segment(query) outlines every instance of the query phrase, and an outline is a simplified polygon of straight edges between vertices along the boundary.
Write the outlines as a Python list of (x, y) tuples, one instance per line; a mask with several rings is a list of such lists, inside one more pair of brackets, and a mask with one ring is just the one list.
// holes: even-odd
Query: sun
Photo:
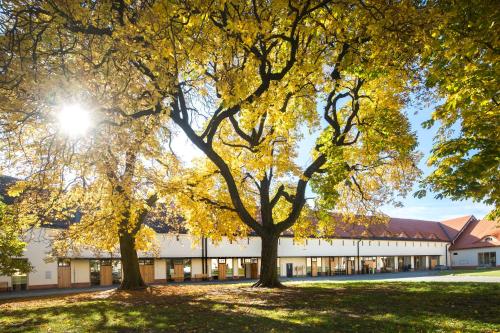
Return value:
[(84, 109), (82, 105), (78, 104), (68, 104), (62, 106), (57, 116), (58, 124), (61, 131), (68, 135), (72, 137), (77, 137), (85, 135), (89, 129), (91, 125), (91, 121), (90, 116), (88, 110)]

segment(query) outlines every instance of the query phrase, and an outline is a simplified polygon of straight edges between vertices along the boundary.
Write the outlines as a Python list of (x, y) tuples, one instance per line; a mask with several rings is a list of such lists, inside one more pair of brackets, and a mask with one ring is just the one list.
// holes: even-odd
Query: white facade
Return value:
[(496, 252), (496, 266), (500, 266), (500, 247), (484, 247), (482, 248), (465, 249), (457, 250), (453, 250), (450, 252), (451, 256), (451, 265), (455, 267), (476, 267), (480, 265), (478, 261), (479, 253), (492, 252)]
[[(287, 276), (287, 264), (291, 265), (293, 276), (305, 276), (308, 272), (308, 258), (319, 258), (318, 272), (327, 272), (332, 261), (328, 258), (338, 257), (349, 258), (351, 265), (349, 273), (359, 271), (363, 257), (374, 257), (378, 268), (382, 266), (384, 257), (391, 257), (395, 271), (398, 267), (398, 257), (411, 257), (411, 265), (414, 266), (414, 256), (425, 256), (425, 267), (429, 267), (430, 256), (439, 257), (439, 264), (445, 265), (451, 263), (446, 253), (450, 242), (438, 241), (414, 241), (394, 240), (322, 239), (312, 238), (302, 241), (297, 241), (290, 237), (281, 237), (278, 246), (280, 276)], [(169, 263), (187, 260), (189, 267), (185, 271), (192, 279), (201, 276), (210, 277), (214, 276), (211, 266), (212, 259), (225, 259), (232, 262), (233, 272), (226, 278), (241, 277), (250, 277), (251, 262), (258, 266), (253, 268), (253, 272), (259, 274), (260, 262), (261, 241), (259, 237), (246, 237), (233, 242), (224, 237), (220, 242), (206, 241), (206, 248), (203, 252), (201, 239), (196, 239), (189, 235), (157, 234), (158, 253), (139, 253), (139, 258), (152, 258), (154, 282), (166, 282)], [(41, 228), (35, 230), (29, 235), (28, 244), (23, 257), (29, 260), (35, 269), (28, 276), (28, 289), (47, 288), (54, 288), (58, 286), (58, 265), (57, 258), (50, 259), (51, 239), (58, 230)], [(66, 258), (70, 259), (71, 274), (70, 281), (72, 287), (90, 286), (90, 259), (119, 258), (118, 253), (97, 253), (87, 250), (79, 250), (67, 254)], [(472, 265), (477, 264), (477, 254), (464, 254), (468, 251), (454, 251), (463, 253), (464, 259), (453, 258), (457, 260), (465, 260)], [(12, 277), (0, 276), (0, 282), (6, 282), (12, 287)], [(243, 266), (245, 274), (240, 274)], [(206, 261), (206, 269), (202, 266)]]

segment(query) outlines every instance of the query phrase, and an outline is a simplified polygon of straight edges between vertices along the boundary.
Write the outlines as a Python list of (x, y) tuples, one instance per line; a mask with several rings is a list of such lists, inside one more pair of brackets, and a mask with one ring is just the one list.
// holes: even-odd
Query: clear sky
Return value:
[[(413, 198), (413, 190), (407, 197), (400, 199), (404, 206), (400, 207), (384, 206), (382, 211), (392, 217), (407, 218), (438, 221), (461, 216), (469, 215), (473, 215), (477, 218), (482, 218), (493, 208), (481, 203), (475, 203), (470, 200), (454, 201), (447, 199), (435, 199), (433, 193), (428, 193), (426, 197), (421, 199)], [(424, 108), (421, 106), (413, 106), (407, 110), (408, 116), (411, 122), (412, 128), (417, 133), (419, 145), (417, 149), (424, 154), (419, 166), (425, 175), (429, 174), (431, 169), (425, 165), (433, 144), (433, 138), (437, 128), (429, 129), (422, 128), (421, 123), (429, 118), (432, 111), (431, 108)], [(186, 161), (202, 154), (193, 145), (189, 143), (186, 137), (179, 131), (173, 146), (174, 151)], [(299, 152), (298, 163), (304, 167), (311, 161), (310, 156), (311, 148), (314, 146), (317, 134), (304, 133), (304, 139), (301, 143)], [(314, 195), (309, 189), (308, 198)], [(419, 184), (415, 184), (415, 191)]]
[[(407, 198), (403, 199), (404, 207), (400, 208), (388, 207), (383, 208), (384, 212), (393, 217), (402, 217), (435, 220), (440, 220), (467, 215), (473, 215), (477, 218), (482, 218), (493, 208), (481, 203), (473, 202), (470, 200), (458, 201), (454, 201), (447, 199), (435, 199), (433, 193), (428, 194), (426, 197), (421, 199), (414, 198), (411, 194)], [(421, 109), (411, 108), (407, 110), (413, 130), (417, 132), (419, 145), (418, 150), (424, 154), (419, 166), (423, 170), (424, 175), (429, 174), (431, 170), (426, 164), (428, 158), (433, 144), (433, 138), (437, 128), (429, 129), (423, 129), (421, 123), (429, 118), (432, 111), (430, 108)]]
[[(428, 193), (425, 198), (420, 199), (412, 197), (414, 191), (405, 198), (401, 198), (404, 207), (384, 206), (382, 211), (392, 217), (408, 218), (439, 221), (451, 218), (467, 215), (473, 215), (477, 218), (483, 218), (493, 208), (482, 203), (472, 202), (472, 200), (454, 201), (447, 199), (435, 199), (435, 193)], [(412, 126), (412, 130), (416, 131), (419, 145), (417, 149), (423, 154), (419, 166), (425, 175), (429, 174), (432, 170), (425, 164), (428, 158), (433, 145), (433, 138), (437, 130), (437, 126), (431, 129), (424, 129), (421, 125), (425, 120), (429, 119), (432, 111), (431, 107), (424, 107), (420, 105), (411, 107), (406, 110)], [(301, 147), (301, 151), (299, 155), (302, 161), (301, 165), (305, 165), (310, 162), (309, 153), (314, 144), (316, 136), (307, 135)], [(418, 189), (418, 184), (415, 184), (414, 189)]]

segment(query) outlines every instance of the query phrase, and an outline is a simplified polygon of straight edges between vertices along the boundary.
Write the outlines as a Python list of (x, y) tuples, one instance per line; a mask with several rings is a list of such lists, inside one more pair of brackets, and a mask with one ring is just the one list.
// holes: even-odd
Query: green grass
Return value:
[(162, 332), (166, 331), (193, 332), (425, 332), (500, 332), (500, 284), (486, 283), (411, 283), (391, 282), (387, 283), (310, 283), (294, 285), (282, 290), (257, 290), (242, 285), (195, 285), (155, 287), (149, 292), (121, 293), (113, 291), (16, 301), (0, 304), (0, 332)]
[(440, 275), (447, 275), (468, 276), (485, 276), (500, 277), (500, 268), (483, 268), (481, 269), (470, 269), (454, 270), (444, 271), (440, 272)]

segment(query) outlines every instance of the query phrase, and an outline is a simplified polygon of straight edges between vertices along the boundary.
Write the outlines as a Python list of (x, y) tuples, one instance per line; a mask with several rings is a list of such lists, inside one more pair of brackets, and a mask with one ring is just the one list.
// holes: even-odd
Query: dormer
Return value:
[(491, 242), (495, 243), (499, 241), (498, 240), (495, 236), (491, 235), (486, 235), (488, 236), (484, 236), (481, 240), (481, 242)]

